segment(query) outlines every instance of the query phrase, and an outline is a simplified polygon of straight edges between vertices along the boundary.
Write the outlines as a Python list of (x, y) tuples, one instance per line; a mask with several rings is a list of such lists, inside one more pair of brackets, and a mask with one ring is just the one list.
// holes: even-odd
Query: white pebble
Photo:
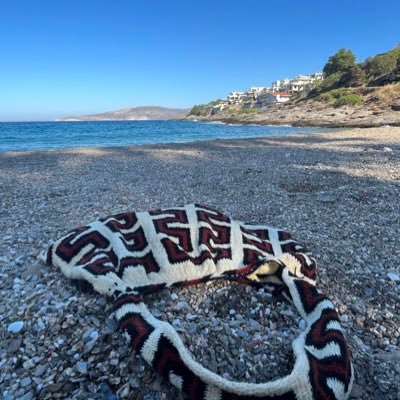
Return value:
[(98, 339), (99, 335), (100, 334), (96, 331), (93, 331), (90, 335), (90, 337), (92, 341), (96, 341)]
[(14, 333), (18, 333), (23, 329), (24, 323), (23, 321), (16, 321), (8, 325), (7, 330), (9, 332)]
[(299, 328), (303, 331), (305, 330), (307, 325), (304, 319), (301, 319), (298, 324)]
[(345, 314), (340, 316), (340, 320), (345, 323), (346, 322), (348, 322), (349, 318), (349, 316)]
[(392, 272), (388, 272), (387, 275), (391, 280), (396, 282), (400, 281), (400, 279), (399, 275), (396, 275), (398, 274)]

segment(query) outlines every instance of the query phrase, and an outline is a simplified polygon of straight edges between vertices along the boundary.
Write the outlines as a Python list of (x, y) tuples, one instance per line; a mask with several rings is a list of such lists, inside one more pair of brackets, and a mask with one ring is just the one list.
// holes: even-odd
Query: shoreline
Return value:
[[(57, 393), (64, 398), (89, 398), (110, 392), (121, 398), (126, 391), (136, 395), (183, 399), (172, 387), (156, 378), (143, 360), (130, 352), (122, 336), (116, 333), (109, 300), (94, 293), (87, 293), (65, 278), (62, 273), (38, 262), (37, 257), (50, 243), (71, 229), (117, 212), (149, 210), (192, 203), (208, 204), (238, 220), (269, 225), (288, 230), (301, 242), (306, 244), (317, 260), (319, 289), (331, 299), (338, 311), (351, 353), (356, 377), (351, 399), (398, 398), (398, 362), (400, 355), (400, 313), (398, 309), (400, 264), (398, 238), (400, 231), (400, 127), (359, 128), (308, 134), (116, 147), (89, 147), (53, 150), (6, 152), (0, 153), (0, 232), (0, 271), (2, 278), (1, 297), (14, 300), (0, 303), (2, 322), (0, 329), (0, 393), (19, 397), (50, 399)], [(180, 336), (199, 362), (221, 374), (229, 367), (232, 380), (262, 382), (282, 376), (290, 368), (292, 335), (298, 332), (299, 317), (285, 301), (271, 299), (262, 293), (231, 284), (199, 285), (148, 296), (146, 302), (154, 314), (180, 328)], [(216, 351), (222, 365), (207, 358), (207, 349), (217, 349), (234, 340), (225, 352)], [(258, 353), (249, 348), (256, 336), (263, 339), (263, 350)], [(7, 332), (7, 327), (15, 321), (23, 321), (23, 329), (18, 333)], [(257, 313), (249, 319), (246, 315), (253, 306), (263, 311), (262, 319)], [(240, 370), (240, 357), (236, 351), (244, 355), (249, 367)], [(267, 357), (261, 370), (257, 367), (259, 354)], [(237, 335), (239, 316), (243, 317), (240, 327), (242, 337)], [(87, 339), (97, 337), (94, 344)]]

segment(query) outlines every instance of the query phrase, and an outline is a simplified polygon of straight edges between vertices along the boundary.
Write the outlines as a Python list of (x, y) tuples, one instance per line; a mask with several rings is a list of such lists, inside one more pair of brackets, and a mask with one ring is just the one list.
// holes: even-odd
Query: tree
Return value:
[(364, 62), (363, 67), (366, 73), (369, 78), (375, 78), (391, 73), (395, 69), (397, 64), (400, 59), (400, 47), (398, 46), (388, 52), (372, 57), (370, 57)]
[(356, 87), (361, 86), (365, 83), (366, 79), (366, 75), (364, 71), (359, 65), (355, 64), (355, 65), (351, 66), (342, 74), (340, 82), (342, 86), (349, 87)]
[(329, 58), (323, 69), (325, 76), (331, 75), (335, 73), (342, 73), (347, 71), (351, 67), (355, 65), (355, 57), (354, 53), (350, 50), (345, 50), (347, 49), (342, 48), (334, 55)]

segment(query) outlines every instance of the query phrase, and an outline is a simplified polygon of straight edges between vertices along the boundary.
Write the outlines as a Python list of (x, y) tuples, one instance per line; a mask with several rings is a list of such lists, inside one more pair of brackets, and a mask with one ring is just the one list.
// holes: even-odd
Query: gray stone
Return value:
[(250, 327), (251, 327), (258, 330), (262, 328), (262, 325), (257, 321), (251, 318), (250, 317), (249, 322)]
[(78, 361), (75, 366), (75, 369), (81, 374), (87, 374), (87, 363), (82, 361)]
[(399, 282), (400, 280), (400, 276), (397, 274), (392, 272), (388, 272), (387, 275), (388, 276), (390, 280), (397, 282)]
[(364, 293), (369, 297), (373, 295), (374, 290), (373, 289), (369, 287), (365, 287), (364, 289)]
[(34, 371), (34, 376), (39, 377), (43, 375), (47, 368), (47, 365), (45, 365), (39, 364), (41, 365), (37, 365)]
[(17, 400), (29, 400), (33, 399), (33, 394), (32, 392), (28, 392), (26, 393), (21, 397)]
[(30, 377), (27, 377), (23, 378), (20, 382), (20, 387), (24, 387), (23, 388), (31, 384), (32, 382), (31, 378)]
[(188, 330), (190, 334), (195, 334), (197, 331), (197, 324), (193, 322), (191, 322), (188, 326)]
[(7, 331), (13, 333), (17, 333), (21, 332), (24, 326), (24, 322), (22, 321), (16, 321), (14, 322), (9, 324), (7, 328)]

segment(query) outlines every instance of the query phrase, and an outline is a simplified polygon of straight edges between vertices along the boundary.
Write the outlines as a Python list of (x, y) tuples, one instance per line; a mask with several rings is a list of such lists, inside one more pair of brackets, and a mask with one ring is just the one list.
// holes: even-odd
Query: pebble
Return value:
[(39, 377), (43, 375), (47, 368), (47, 365), (40, 364), (35, 367), (34, 374), (35, 377)]
[(387, 275), (388, 276), (390, 280), (397, 282), (399, 282), (400, 280), (400, 276), (397, 274), (392, 272), (388, 272)]
[(369, 297), (373, 295), (374, 291), (373, 289), (369, 287), (365, 287), (364, 289), (364, 293)]
[(81, 374), (86, 374), (87, 372), (87, 363), (82, 361), (78, 361), (75, 366), (75, 369)]
[(7, 331), (13, 333), (17, 333), (21, 332), (24, 326), (24, 322), (22, 321), (16, 321), (14, 322), (9, 324), (7, 328)]
[(104, 382), (101, 382), (99, 386), (99, 393), (101, 397), (100, 396), (99, 400), (118, 400), (117, 396), (116, 395), (112, 390), (108, 384)]
[(344, 315), (340, 315), (340, 320), (345, 323), (348, 322), (349, 318), (349, 316), (345, 314)]
[(33, 394), (32, 392), (28, 392), (23, 395), (24, 396), (19, 397), (19, 399), (17, 400), (32, 400), (33, 398)]
[(299, 328), (303, 331), (306, 329), (307, 325), (305, 320), (304, 319), (300, 319), (300, 320), (298, 324)]
[(32, 382), (31, 378), (27, 377), (25, 378), (23, 378), (20, 382), (20, 386), (24, 388), (25, 387), (31, 384)]

